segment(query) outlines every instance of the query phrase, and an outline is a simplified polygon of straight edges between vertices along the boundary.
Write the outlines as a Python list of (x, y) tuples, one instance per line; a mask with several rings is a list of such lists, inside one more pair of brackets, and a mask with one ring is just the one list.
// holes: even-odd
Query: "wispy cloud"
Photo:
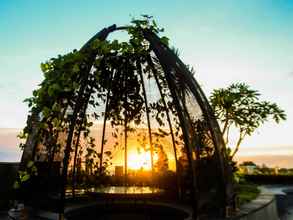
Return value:
[(6, 150), (13, 150), (17, 149), (20, 142), (20, 141), (17, 137), (20, 131), (20, 129), (12, 129), (0, 128), (0, 144), (2, 151), (5, 147)]
[(242, 156), (238, 155), (236, 159), (240, 165), (243, 161), (252, 161), (258, 165), (260, 165), (264, 164), (267, 166), (271, 167), (288, 168), (292, 168), (293, 166), (293, 156), (291, 155), (256, 155), (246, 156)]
[(292, 155), (293, 157), (293, 146), (291, 145), (277, 145), (273, 146), (267, 146), (249, 147), (244, 147), (240, 148), (239, 153), (238, 151), (239, 156), (244, 156), (269, 155)]
[(14, 129), (0, 128), (0, 162), (10, 162), (19, 161), (21, 156), (21, 150), (19, 147), (20, 140), (17, 138), (18, 132), (19, 134), (20, 129)]

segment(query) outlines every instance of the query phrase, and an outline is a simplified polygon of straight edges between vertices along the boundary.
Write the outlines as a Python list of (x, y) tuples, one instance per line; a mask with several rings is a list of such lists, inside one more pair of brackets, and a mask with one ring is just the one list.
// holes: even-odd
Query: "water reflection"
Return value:
[[(143, 186), (107, 186), (103, 187), (94, 188), (86, 189), (75, 189), (75, 194), (78, 195), (82, 195), (86, 193), (87, 192), (101, 193), (108, 194), (155, 194), (163, 192), (163, 190), (158, 188), (146, 186), (142, 187)], [(66, 195), (71, 195), (72, 193), (72, 189), (67, 189), (66, 191)]]
[(143, 194), (158, 193), (162, 192), (162, 189), (151, 187), (129, 186), (106, 186), (108, 187), (104, 187), (94, 188), (90, 189), (91, 192), (101, 193), (110, 194)]

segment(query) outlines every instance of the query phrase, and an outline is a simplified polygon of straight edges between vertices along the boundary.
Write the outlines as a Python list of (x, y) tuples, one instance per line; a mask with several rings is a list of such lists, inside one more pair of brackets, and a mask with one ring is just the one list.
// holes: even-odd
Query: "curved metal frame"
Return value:
[[(188, 112), (176, 90), (176, 86), (172, 77), (174, 71), (181, 74), (192, 93), (197, 100), (202, 112), (208, 123), (208, 127), (211, 132), (217, 158), (220, 165), (221, 177), (221, 184), (223, 191), (223, 212), (225, 212), (225, 207), (229, 200), (227, 190), (228, 182), (230, 174), (224, 151), (224, 143), (220, 135), (220, 130), (211, 108), (199, 85), (190, 72), (179, 58), (166, 45), (165, 46), (155, 34), (148, 30), (142, 30), (145, 38), (150, 44), (150, 46), (157, 58), (164, 72), (167, 83), (170, 91), (183, 133), (183, 138), (186, 150), (190, 168), (192, 172), (192, 196), (194, 215), (197, 216), (198, 206), (197, 202), (199, 194), (198, 190), (198, 170), (195, 161), (192, 157), (194, 150), (192, 146), (192, 140), (189, 139), (189, 133), (191, 129), (190, 121), (186, 120), (189, 116)], [(116, 27), (116, 24), (104, 29), (91, 38), (80, 50), (80, 52), (89, 54), (90, 59), (85, 67), (81, 71), (83, 75), (75, 106), (70, 121), (64, 152), (62, 175), (60, 203), (60, 219), (64, 218), (65, 198), (65, 188), (67, 181), (68, 166), (70, 154), (72, 150), (72, 143), (78, 117), (85, 117), (85, 112), (89, 98), (93, 91), (86, 93), (86, 88), (89, 83), (89, 79), (91, 75), (90, 71), (98, 53), (90, 49), (91, 43), (97, 39), (104, 41), (110, 33), (117, 30), (124, 30), (128, 27)], [(178, 161), (174, 134), (168, 109), (159, 79), (151, 57), (149, 55), (148, 60), (158, 88), (165, 110), (172, 140), (172, 144), (174, 152), (176, 168), (176, 176), (178, 169)], [(144, 80), (140, 64), (137, 64), (138, 68), (138, 72), (142, 85), (148, 128), (150, 147), (151, 145), (151, 163), (153, 172), (153, 156), (151, 128), (148, 104), (147, 97), (145, 89)], [(100, 170), (103, 162), (103, 154), (107, 116), (109, 111), (108, 106), (110, 92), (109, 88), (107, 95), (104, 120), (103, 125), (100, 161)], [(127, 171), (127, 119), (125, 119), (125, 180), (126, 185)], [(80, 133), (79, 131), (75, 148), (74, 165), (73, 169), (74, 173), (73, 178), (75, 178), (76, 160)], [(179, 179), (177, 176), (177, 183), (179, 187)], [(113, 73), (109, 80), (112, 81)], [(86, 104), (83, 101), (86, 96)], [(178, 189), (179, 196), (180, 198), (180, 189)]]

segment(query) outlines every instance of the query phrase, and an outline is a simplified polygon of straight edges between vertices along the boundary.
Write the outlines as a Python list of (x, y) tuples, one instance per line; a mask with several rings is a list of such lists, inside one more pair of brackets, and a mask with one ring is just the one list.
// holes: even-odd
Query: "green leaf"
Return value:
[(74, 73), (78, 73), (80, 70), (79, 65), (78, 64), (74, 64), (73, 68), (72, 69), (73, 74)]
[(26, 133), (22, 131), (16, 136), (20, 139), (26, 139), (27, 137)]
[(48, 90), (48, 95), (52, 97), (54, 94), (54, 90), (53, 86), (50, 86)]
[(239, 134), (239, 138), (237, 142), (236, 140), (237, 145), (236, 150), (231, 154), (234, 156), (238, 149), (245, 135), (252, 135), (255, 130), (268, 120), (273, 118), (276, 122), (280, 122), (278, 119), (283, 117), (284, 111), (279, 108), (275, 103), (271, 103), (267, 101), (259, 101), (260, 93), (256, 90), (251, 89), (250, 87), (244, 83), (235, 83), (225, 88), (215, 89), (210, 97), (210, 102), (214, 110), (215, 116), (218, 118), (219, 122), (223, 123), (223, 127), (222, 131), (225, 141), (229, 143), (230, 134), (229, 129), (231, 126), (234, 127)]
[(169, 38), (168, 38), (164, 36), (162, 37), (160, 38), (162, 39), (160, 39), (162, 43), (163, 43), (168, 46), (169, 44)]
[(42, 109), (44, 110), (42, 111), (45, 118), (47, 118), (50, 114), (51, 110), (47, 107), (46, 106)]
[(31, 168), (34, 164), (34, 162), (33, 161), (29, 161), (27, 164), (27, 168)]
[(59, 104), (55, 102), (53, 106), (52, 105), (52, 110), (56, 112), (60, 112), (61, 109)]
[(24, 182), (28, 180), (29, 180), (30, 176), (30, 174), (24, 174), (26, 175), (22, 176), (20, 180), (22, 181), (20, 182)]
[(14, 190), (15, 189), (19, 189), (20, 187), (20, 185), (18, 181), (15, 181), (13, 185)]
[(40, 67), (43, 73), (45, 73), (49, 70), (50, 66), (48, 63), (41, 63)]

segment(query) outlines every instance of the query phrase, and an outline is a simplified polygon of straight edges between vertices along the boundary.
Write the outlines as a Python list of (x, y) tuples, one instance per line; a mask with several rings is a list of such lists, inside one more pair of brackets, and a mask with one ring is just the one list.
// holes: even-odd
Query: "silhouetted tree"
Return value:
[(229, 150), (229, 155), (232, 160), (239, 149), (240, 145), (245, 137), (245, 136), (250, 135), (265, 122), (271, 119), (278, 123), (282, 120), (286, 120), (286, 115), (284, 111), (277, 104), (266, 101), (260, 101), (259, 99), (260, 93), (256, 90), (251, 89), (250, 86), (244, 83), (235, 83), (225, 88), (215, 89), (210, 97), (210, 102), (215, 111), (215, 115), (223, 126), (222, 127), (222, 134), (224, 138), (225, 142), (228, 148), (230, 136), (230, 128), (236, 128), (239, 134), (239, 136), (233, 151)]
[(162, 145), (160, 144), (158, 145), (157, 146), (157, 151), (158, 159), (155, 165), (155, 166), (159, 173), (160, 172), (162, 173), (168, 170), (168, 159), (167, 155), (164, 150)]

